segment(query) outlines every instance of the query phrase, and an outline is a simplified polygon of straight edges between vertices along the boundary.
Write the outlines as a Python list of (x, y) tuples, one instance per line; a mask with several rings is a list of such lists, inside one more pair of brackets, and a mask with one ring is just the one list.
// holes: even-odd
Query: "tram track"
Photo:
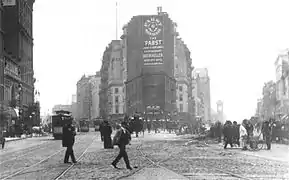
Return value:
[[(143, 149), (143, 144), (141, 141), (141, 144), (137, 146), (136, 150), (140, 153), (141, 157), (141, 158), (145, 159), (150, 163), (145, 166), (129, 173), (125, 175), (119, 177), (116, 179), (124, 179), (129, 177), (135, 174), (141, 170), (145, 168), (148, 168), (153, 166), (157, 168), (161, 168), (166, 170), (168, 171), (172, 171), (189, 179), (193, 177), (196, 179), (197, 177), (199, 178), (203, 178), (207, 179), (211, 177), (212, 178), (214, 178), (217, 173), (220, 178), (235, 179), (254, 180), (251, 178), (249, 178), (239, 174), (216, 167), (209, 166), (203, 164), (200, 170), (200, 168), (197, 170), (201, 171), (208, 172), (208, 170), (211, 171), (215, 171), (207, 175), (209, 176), (201, 177), (203, 176), (193, 172), (189, 173), (183, 173), (177, 172), (171, 168), (167, 167), (168, 166), (161, 164), (166, 162), (175, 158), (177, 158), (174, 156), (179, 156), (179, 155), (184, 153), (183, 151), (175, 153), (170, 154), (165, 158), (160, 160), (156, 160), (152, 158), (151, 159), (151, 155), (146, 154)], [(186, 163), (187, 161), (190, 166), (192, 162), (188, 161), (190, 160), (185, 159)]]
[[(35, 151), (44, 149), (54, 145), (60, 141), (54, 141), (52, 138), (50, 141), (50, 138), (47, 142), (34, 146), (24, 149), (16, 151), (9, 154), (5, 154), (5, 156), (6, 158), (1, 157), (0, 165), (4, 164), (5, 163), (13, 161), (19, 159), (19, 158), (27, 156), (27, 155), (35, 153)], [(76, 137), (76, 140), (77, 142), (80, 137), (79, 137), (80, 136)], [(15, 155), (11, 157), (12, 156), (10, 155), (14, 153), (16, 153), (16, 157)], [(21, 155), (18, 155), (19, 154)]]
[[(25, 166), (25, 165), (11, 172), (7, 175), (5, 177), (1, 177), (0, 179), (4, 180), (9, 179), (27, 179), (27, 175), (29, 180), (31, 176), (38, 177), (38, 175), (43, 176), (51, 177), (51, 173), (52, 174), (56, 176), (59, 176), (59, 169), (62, 172), (70, 167), (71, 165), (67, 167), (67, 164), (63, 164), (63, 154), (59, 154), (64, 151), (65, 151), (65, 148), (60, 147), (62, 148), (59, 148), (51, 154), (51, 151), (48, 151), (45, 158), (40, 159), (35, 162)], [(92, 142), (100, 135), (96, 135), (91, 138), (89, 138), (89, 145), (87, 145), (87, 140), (85, 136), (81, 136), (76, 139), (76, 142), (74, 146), (75, 147), (76, 157), (77, 157), (79, 153), (77, 152), (81, 151), (81, 153), (84, 147), (86, 152), (91, 142), (92, 139)], [(82, 153), (79, 157), (78, 159), (79, 159), (86, 153)], [(61, 163), (60, 165), (58, 164)]]

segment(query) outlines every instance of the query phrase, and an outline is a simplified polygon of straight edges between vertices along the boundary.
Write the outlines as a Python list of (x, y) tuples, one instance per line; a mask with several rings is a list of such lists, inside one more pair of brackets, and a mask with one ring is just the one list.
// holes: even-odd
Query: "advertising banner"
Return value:
[(142, 31), (144, 43), (143, 41), (143, 55), (142, 53), (143, 61), (145, 66), (150, 66), (159, 65), (163, 64), (163, 54), (164, 44), (163, 40), (164, 34), (163, 29), (164, 31), (163, 24), (163, 17), (161, 16), (144, 16), (143, 19), (143, 31)]

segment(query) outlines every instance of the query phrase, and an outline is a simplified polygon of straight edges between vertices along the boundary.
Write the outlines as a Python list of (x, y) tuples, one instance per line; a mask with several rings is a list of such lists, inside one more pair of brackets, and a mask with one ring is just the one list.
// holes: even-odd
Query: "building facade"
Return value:
[(210, 87), (210, 79), (207, 68), (196, 68), (193, 72), (193, 74), (192, 75), (194, 80), (193, 80), (196, 85), (196, 93), (197, 97), (194, 98), (195, 102), (196, 109), (196, 113), (199, 118), (203, 120), (202, 121), (210, 123), (209, 121), (211, 120), (211, 106)]
[(192, 101), (192, 89), (193, 85), (192, 78), (192, 61), (190, 57), (190, 51), (181, 39), (175, 36), (175, 40), (174, 45), (175, 43), (174, 60), (174, 76), (176, 80), (177, 89), (176, 90), (176, 94), (177, 99), (176, 102), (178, 113), (178, 118), (181, 122), (181, 120), (185, 121), (190, 122), (192, 121), (195, 113), (194, 112)]
[(125, 94), (124, 83), (123, 76), (124, 78), (123, 57), (123, 45), (121, 40), (112, 40), (110, 44), (107, 47), (103, 54), (102, 67), (100, 72), (101, 76), (101, 88), (99, 93), (100, 99), (100, 116), (104, 118), (110, 119), (112, 121), (117, 120), (123, 118), (125, 110)]
[(150, 15), (134, 16), (124, 28), (124, 33), (122, 37), (124, 46), (123, 50), (126, 57), (125, 60), (125, 70), (123, 71), (125, 75), (125, 87), (126, 94), (125, 96), (126, 112), (129, 116), (135, 113), (149, 114), (151, 107), (157, 107), (160, 115), (158, 118), (164, 118), (164, 115), (172, 113), (176, 110), (176, 81), (174, 77), (174, 38), (176, 34), (175, 29), (175, 24), (169, 17), (167, 13), (159, 11), (157, 15)]
[(2, 23), (3, 25), (3, 10), (2, 3), (0, 3), (0, 111), (1, 111), (4, 101), (3, 103), (4, 99), (4, 61), (3, 57), (4, 45), (3, 35), (4, 35), (3, 27)]
[(276, 94), (277, 93), (276, 88), (276, 84), (274, 81), (270, 81), (266, 83), (265, 83), (263, 87), (263, 93), (262, 91), (263, 96), (262, 101), (262, 105), (263, 105), (261, 109), (261, 119), (267, 120), (276, 116), (277, 101)]
[[(35, 107), (41, 108), (40, 107), (38, 102), (34, 103), (34, 81), (35, 83), (33, 68), (33, 35), (32, 28), (33, 8), (34, 0), (20, 0), (16, 1), (3, 1), (3, 15), (2, 19), (4, 35), (4, 52), (3, 56), (4, 64), (4, 104), (7, 106), (16, 107), (19, 111), (20, 121), (11, 121), (16, 125), (21, 123), (25, 126), (31, 127), (35, 123), (31, 120), (31, 116), (35, 116), (35, 113), (39, 114), (40, 109), (35, 109)], [(41, 117), (37, 117), (39, 122), (40, 118)]]
[(96, 75), (94, 76), (90, 79), (91, 89), (92, 106), (91, 109), (91, 118), (92, 120), (98, 118), (100, 115), (100, 107), (99, 109), (100, 100), (99, 96), (101, 80), (100, 72), (96, 72)]
[(277, 102), (276, 109), (276, 113), (280, 115), (280, 116), (284, 116), (287, 114), (289, 114), (289, 49), (288, 49), (283, 52), (279, 54), (275, 62), (276, 85), (276, 98)]
[(92, 103), (92, 99), (91, 86), (90, 79), (94, 76), (90, 76), (86, 77), (84, 74), (81, 79), (77, 82), (77, 116), (75, 117), (76, 121), (78, 121), (84, 119), (91, 121)]
[(108, 74), (108, 100), (109, 118), (112, 120), (120, 119), (124, 114), (124, 108), (125, 104), (124, 93), (125, 93), (123, 87), (124, 87), (123, 78), (123, 70), (122, 49), (122, 45), (120, 40), (113, 40), (110, 45), (112, 48), (111, 56), (109, 65)]

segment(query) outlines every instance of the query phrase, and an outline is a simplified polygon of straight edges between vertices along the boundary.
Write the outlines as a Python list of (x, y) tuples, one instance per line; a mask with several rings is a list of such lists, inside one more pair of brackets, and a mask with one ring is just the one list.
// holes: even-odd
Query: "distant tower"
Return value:
[(218, 117), (218, 121), (223, 122), (223, 103), (220, 99), (218, 102), (217, 100), (217, 109)]
[(157, 6), (157, 11), (158, 15), (162, 14), (162, 7), (160, 5), (158, 8)]

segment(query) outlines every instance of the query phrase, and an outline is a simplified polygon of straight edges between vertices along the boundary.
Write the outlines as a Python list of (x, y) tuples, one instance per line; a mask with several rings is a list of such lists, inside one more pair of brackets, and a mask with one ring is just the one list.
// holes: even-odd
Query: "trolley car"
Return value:
[(89, 132), (89, 120), (85, 119), (79, 121), (80, 132)]
[(99, 131), (100, 130), (100, 126), (103, 121), (103, 119), (101, 118), (98, 118), (94, 119), (93, 123), (94, 121), (94, 125), (95, 131)]
[(54, 139), (58, 140), (62, 139), (63, 130), (63, 126), (67, 123), (72, 123), (73, 119), (70, 112), (69, 111), (59, 110), (61, 111), (56, 111), (56, 114), (54, 115), (52, 115), (52, 131)]

